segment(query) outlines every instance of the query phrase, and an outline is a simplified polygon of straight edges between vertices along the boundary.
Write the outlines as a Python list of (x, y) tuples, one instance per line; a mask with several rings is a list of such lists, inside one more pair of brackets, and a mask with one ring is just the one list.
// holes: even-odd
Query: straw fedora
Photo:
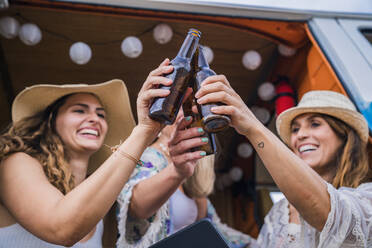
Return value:
[[(92, 93), (96, 95), (105, 109), (106, 115), (106, 119), (108, 123), (108, 131), (103, 143), (112, 146), (118, 145), (121, 140), (125, 140), (130, 134), (135, 125), (135, 123), (131, 109), (128, 92), (124, 82), (115, 78), (114, 80), (98, 84), (67, 84), (61, 85), (41, 84), (28, 87), (19, 93), (14, 100), (12, 107), (12, 121), (16, 122), (26, 117), (28, 117), (46, 109), (51, 104), (64, 95), (75, 93)], [(103, 163), (111, 153), (109, 148), (104, 146), (91, 157), (87, 173), (91, 173)]]
[(358, 134), (363, 142), (367, 143), (369, 136), (368, 124), (363, 115), (359, 113), (353, 103), (345, 96), (336, 92), (324, 90), (319, 90), (317, 91), (310, 91), (303, 95), (301, 100), (296, 107), (293, 107), (283, 112), (277, 117), (276, 128), (279, 135), (286, 144), (290, 144), (290, 139), (291, 133), (290, 129), (292, 121), (298, 116), (305, 113), (317, 113), (329, 115), (343, 121), (355, 130)]

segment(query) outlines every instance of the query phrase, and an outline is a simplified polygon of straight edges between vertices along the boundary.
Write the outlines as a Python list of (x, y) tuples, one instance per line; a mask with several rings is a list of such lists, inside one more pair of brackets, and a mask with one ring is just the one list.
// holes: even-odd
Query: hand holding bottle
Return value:
[(138, 95), (137, 100), (138, 126), (145, 127), (143, 128), (155, 134), (154, 139), (163, 126), (162, 124), (154, 120), (149, 117), (149, 109), (152, 102), (154, 98), (167, 96), (171, 92), (168, 90), (159, 88), (159, 85), (171, 86), (172, 82), (173, 81), (163, 76), (163, 75), (169, 73), (173, 70), (173, 66), (169, 65), (170, 62), (169, 59), (165, 59), (156, 69), (150, 72), (141, 89)]
[(177, 126), (168, 145), (169, 147), (169, 152), (175, 169), (178, 174), (182, 177), (186, 178), (192, 175), (194, 171), (196, 165), (196, 161), (206, 155), (206, 151), (199, 150), (195, 151), (193, 148), (200, 147), (208, 142), (204, 137), (200, 136), (205, 133), (200, 127), (189, 127), (192, 122), (192, 117), (183, 117), (177, 122)]
[[(202, 104), (198, 105), (198, 110), (201, 116), (201, 121), (205, 130), (210, 133), (215, 133), (221, 131), (225, 129), (229, 126), (230, 121), (231, 121), (229, 117), (225, 115), (219, 115), (211, 112), (211, 108), (222, 104), (219, 101), (214, 103)], [(206, 58), (204, 54), (204, 47), (200, 45), (194, 55), (195, 59), (194, 60), (197, 65), (195, 71), (194, 80), (193, 84), (194, 92), (197, 92), (200, 88), (202, 83), (206, 78), (217, 74), (210, 68)]]
[(239, 95), (233, 89), (227, 79), (224, 75), (216, 75), (206, 78), (201, 84), (200, 89), (196, 92), (195, 96), (197, 100), (198, 104), (202, 104), (218, 102), (225, 104), (211, 108), (211, 111), (216, 114), (228, 115), (231, 120), (230, 126), (234, 127), (240, 134), (247, 136), (250, 132), (254, 126), (261, 125), (261, 123), (254, 115), (246, 105)]
[(190, 29), (177, 55), (171, 62), (174, 68), (174, 70), (170, 73), (165, 74), (165, 78), (166, 77), (173, 81), (172, 87), (162, 87), (170, 90), (170, 94), (165, 97), (160, 97), (154, 100), (150, 109), (150, 117), (155, 120), (169, 125), (174, 123), (175, 120), (182, 103), (185, 93), (190, 85), (190, 80), (192, 76), (192, 72), (191, 61), (195, 52), (197, 48), (201, 32), (195, 29)]

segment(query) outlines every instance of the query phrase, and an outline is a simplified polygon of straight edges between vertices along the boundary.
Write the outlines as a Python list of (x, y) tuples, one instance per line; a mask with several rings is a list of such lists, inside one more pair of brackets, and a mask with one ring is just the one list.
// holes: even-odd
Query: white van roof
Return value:
[(362, 19), (372, 19), (372, 0), (279, 0), (190, 0), (134, 0), (68, 0), (67, 2), (72, 2), (134, 8), (169, 11), (176, 12), (189, 12), (202, 14), (227, 16), (242, 17), (264, 18), (286, 20), (307, 20), (313, 17), (345, 17)]

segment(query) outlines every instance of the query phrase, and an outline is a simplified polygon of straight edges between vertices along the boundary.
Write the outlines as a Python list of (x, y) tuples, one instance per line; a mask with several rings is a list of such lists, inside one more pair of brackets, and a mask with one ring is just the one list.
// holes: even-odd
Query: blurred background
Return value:
[[(287, 108), (293, 106), (306, 91), (313, 89), (328, 89), (344, 93), (344, 89), (329, 62), (322, 52), (307, 25), (308, 14), (254, 11), (232, 6), (228, 8), (210, 6), (206, 3), (199, 5), (176, 4), (171, 1), (118, 1), (73, 1), (21, 0), (7, 1), (2, 0), (1, 4), (0, 19), (0, 68), (1, 72), (0, 109), (0, 127), (4, 129), (10, 122), (11, 102), (17, 94), (26, 87), (35, 84), (49, 84), (82, 83), (91, 84), (103, 82), (116, 78), (124, 81), (128, 89), (133, 112), (136, 116), (135, 105), (136, 97), (149, 72), (154, 69), (165, 59), (175, 57), (189, 28), (196, 28), (202, 32), (200, 43), (208, 48), (207, 56), (211, 67), (217, 74), (224, 74), (236, 91), (264, 124), (275, 132), (274, 124), (276, 115)], [(231, 128), (218, 134), (218, 155), (215, 167), (217, 176), (215, 190), (211, 198), (222, 220), (232, 226), (253, 236), (257, 236), (259, 228), (263, 222), (263, 218), (274, 202), (283, 197), (265, 169), (248, 140), (238, 134)], [(366, 35), (371, 42), (371, 35), (367, 31)]]

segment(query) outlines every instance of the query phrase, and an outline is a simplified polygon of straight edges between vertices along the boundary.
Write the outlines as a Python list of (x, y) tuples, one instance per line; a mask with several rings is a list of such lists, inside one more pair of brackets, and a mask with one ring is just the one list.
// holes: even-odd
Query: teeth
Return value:
[(299, 148), (299, 152), (302, 152), (316, 150), (317, 148), (317, 147), (313, 145), (304, 145)]
[(88, 129), (84, 129), (84, 130), (80, 132), (83, 134), (89, 134), (93, 135), (98, 136), (98, 132), (96, 130)]

